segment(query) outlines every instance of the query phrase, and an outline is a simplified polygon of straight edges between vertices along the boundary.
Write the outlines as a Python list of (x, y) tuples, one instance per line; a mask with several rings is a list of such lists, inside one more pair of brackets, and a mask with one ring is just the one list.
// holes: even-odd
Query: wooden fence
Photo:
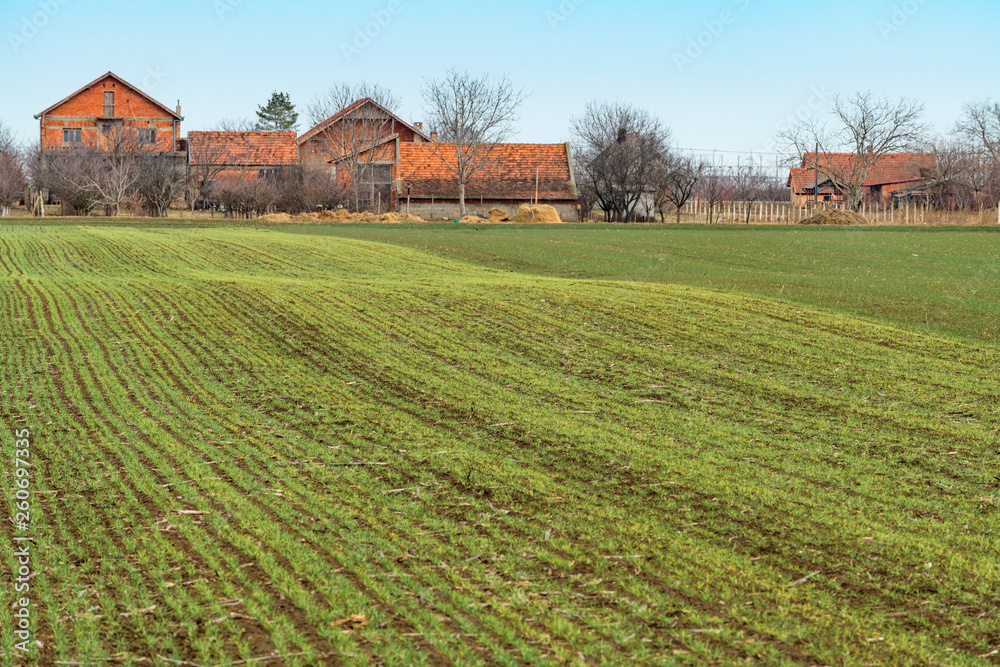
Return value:
[[(785, 202), (756, 202), (752, 203), (729, 201), (715, 204), (711, 211), (709, 205), (703, 200), (694, 200), (685, 205), (682, 210), (682, 222), (705, 222), (715, 224), (798, 224), (812, 216), (824, 211), (845, 208), (836, 204), (820, 202), (816, 204), (798, 205)], [(926, 205), (917, 203), (901, 204), (895, 207), (875, 205), (865, 203), (859, 214), (877, 225), (920, 225), (929, 223), (928, 215), (933, 217), (936, 224), (940, 215), (928, 209)]]

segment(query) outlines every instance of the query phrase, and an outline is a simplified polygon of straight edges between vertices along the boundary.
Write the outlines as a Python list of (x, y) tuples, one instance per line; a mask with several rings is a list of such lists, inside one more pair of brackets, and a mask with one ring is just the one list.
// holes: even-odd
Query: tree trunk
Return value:
[(459, 188), (459, 198), (460, 214), (460, 218), (466, 217), (466, 203), (465, 199), (466, 193), (466, 184), (464, 179), (460, 179)]

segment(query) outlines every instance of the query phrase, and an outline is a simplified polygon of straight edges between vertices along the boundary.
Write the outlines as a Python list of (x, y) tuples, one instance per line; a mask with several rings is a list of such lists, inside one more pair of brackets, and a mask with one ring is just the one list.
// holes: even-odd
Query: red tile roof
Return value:
[(81, 93), (109, 78), (111, 78), (140, 95), (153, 104), (165, 111), (167, 116), (171, 116), (179, 120), (183, 120), (183, 117), (162, 103), (159, 102), (135, 86), (129, 83), (114, 73), (109, 71), (70, 95), (33, 117), (36, 119), (48, 114), (53, 110), (72, 99)]
[[(932, 154), (899, 153), (884, 155), (869, 169), (865, 182), (865, 187), (923, 181), (929, 178), (929, 172), (936, 167), (936, 157)], [(824, 172), (851, 174), (857, 158), (854, 153), (831, 153), (819, 155), (820, 181), (824, 180)], [(791, 170), (788, 181), (794, 192), (801, 193), (816, 180), (814, 165), (816, 161), (816, 153), (805, 154), (802, 166)]]
[[(570, 154), (566, 144), (495, 144), (492, 149), (489, 160), (474, 174), (467, 185), (466, 196), (468, 200), (482, 197), (493, 200), (529, 200), (535, 197), (537, 172), (540, 200), (551, 201), (556, 200), (575, 201), (576, 195), (570, 163)], [(457, 153), (455, 144), (439, 143), (401, 143), (398, 176), (404, 180), (404, 189), (410, 187), (410, 197), (419, 198), (458, 199), (458, 179), (448, 166), (455, 164)]]
[(409, 129), (426, 141), (430, 141), (430, 137), (420, 129), (404, 121), (398, 116), (387, 109), (370, 98), (363, 98), (352, 103), (315, 127), (304, 134), (298, 139), (298, 143), (301, 145), (318, 135), (335, 123), (352, 112), (366, 105), (370, 105), (390, 116), (399, 124)]
[(299, 163), (297, 136), (295, 132), (189, 132), (190, 162), (193, 167), (205, 164), (248, 167), (270, 167), (293, 166)]

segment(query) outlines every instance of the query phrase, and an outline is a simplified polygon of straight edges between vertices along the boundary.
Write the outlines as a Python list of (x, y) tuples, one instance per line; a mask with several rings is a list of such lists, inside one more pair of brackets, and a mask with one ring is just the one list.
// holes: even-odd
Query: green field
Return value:
[[(1000, 663), (998, 513), (997, 263), (1000, 235), (986, 231), (704, 230), (604, 227), (531, 228), (119, 226), (0, 228), (0, 299), (3, 303), (2, 412), (8, 431), (0, 475), (14, 516), (14, 429), (31, 430), (34, 629), (40, 642), (29, 660), (14, 651), (13, 587), (0, 587), (2, 664), (167, 665), (477, 665), (571, 664), (976, 665)], [(5, 585), (18, 566), (12, 550), (5, 550)], [(5, 545), (21, 533), (4, 520)], [(336, 622), (363, 614), (363, 626)]]
[(807, 304), (920, 328), (927, 331), (1000, 342), (1000, 227), (962, 228), (815, 228), (653, 225), (492, 226), (423, 225), (419, 226), (350, 225), (346, 226), (291, 226), (286, 231), (394, 243), (501, 269), (570, 278), (656, 282), (738, 291)]

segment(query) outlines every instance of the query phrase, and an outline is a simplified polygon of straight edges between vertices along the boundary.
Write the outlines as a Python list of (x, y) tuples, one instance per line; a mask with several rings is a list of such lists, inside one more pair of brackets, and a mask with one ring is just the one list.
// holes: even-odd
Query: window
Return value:
[(78, 128), (63, 129), (63, 144), (78, 144), (82, 143), (82, 130)]
[(113, 118), (115, 115), (115, 95), (114, 91), (104, 91), (104, 116), (108, 118)]
[(280, 170), (272, 168), (262, 168), (257, 171), (258, 180), (265, 180), (273, 183), (277, 181), (279, 177)]
[(148, 145), (152, 145), (156, 144), (156, 130), (152, 129), (139, 129), (139, 140), (141, 144)]

